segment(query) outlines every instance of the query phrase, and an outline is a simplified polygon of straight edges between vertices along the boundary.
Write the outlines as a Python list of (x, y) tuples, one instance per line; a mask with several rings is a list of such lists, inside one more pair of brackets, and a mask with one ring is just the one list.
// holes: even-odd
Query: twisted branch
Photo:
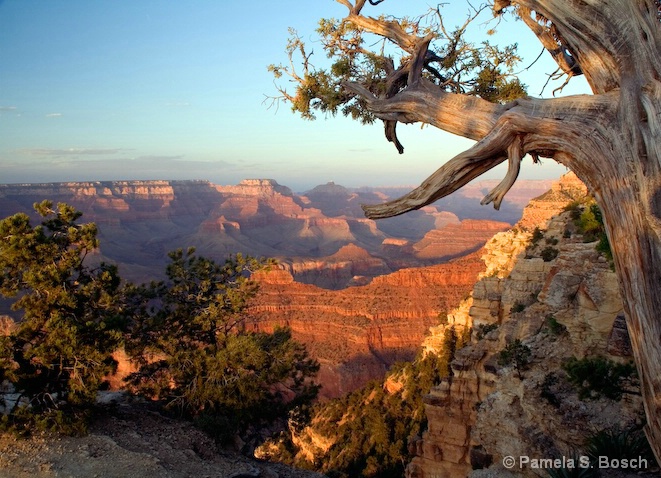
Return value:
[(367, 218), (376, 219), (391, 217), (403, 214), (412, 210), (416, 210), (452, 193), (472, 180), (501, 163), (508, 157), (505, 151), (516, 160), (510, 159), (510, 169), (505, 179), (490, 194), (495, 203), (499, 206), (505, 194), (511, 187), (518, 173), (522, 149), (520, 137), (514, 135), (512, 127), (504, 116), (489, 135), (467, 150), (454, 157), (421, 183), (421, 185), (402, 197), (379, 205), (361, 205)]
[(502, 201), (504, 197), (514, 184), (519, 174), (521, 161), (524, 154), (522, 137), (519, 135), (508, 147), (507, 151), (508, 155), (508, 170), (504, 179), (481, 200), (481, 206), (493, 202), (495, 210), (499, 210)]

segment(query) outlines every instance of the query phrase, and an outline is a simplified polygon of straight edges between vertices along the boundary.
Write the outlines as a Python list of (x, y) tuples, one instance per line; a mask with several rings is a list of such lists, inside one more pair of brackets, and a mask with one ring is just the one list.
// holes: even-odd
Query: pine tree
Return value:
[(103, 263), (93, 268), (85, 263), (86, 256), (98, 247), (97, 230), (95, 224), (76, 224), (82, 214), (66, 204), (59, 204), (55, 211), (50, 200), (34, 205), (36, 212), (45, 219), (41, 225), (32, 227), (29, 215), (19, 213), (0, 221), (0, 295), (15, 299), (12, 308), (23, 313), (14, 331), (0, 342), (0, 380), (10, 382), (19, 397), (13, 404), (6, 404), (10, 413), (3, 418), (4, 425), (28, 431), (35, 424), (62, 431), (81, 431), (85, 412), (93, 403), (106, 375), (112, 371), (115, 363), (110, 354), (121, 344), (122, 336), (118, 310), (120, 283), (116, 267)]
[(220, 439), (228, 439), (237, 431), (245, 430), (249, 425), (259, 425), (287, 415), (294, 407), (311, 402), (319, 388), (309, 380), (318, 370), (319, 364), (308, 357), (304, 346), (292, 340), (290, 330), (277, 328), (272, 334), (247, 331), (245, 309), (257, 292), (257, 286), (249, 277), (250, 272), (262, 268), (267, 262), (238, 255), (219, 264), (210, 259), (196, 256), (192, 248), (187, 251), (178, 250), (170, 254), (171, 263), (167, 267), (168, 281), (134, 289), (136, 304), (145, 299), (133, 325), (129, 351), (141, 364), (139, 371), (129, 378), (130, 386), (140, 393), (162, 400), (166, 408), (197, 420), (209, 429)]

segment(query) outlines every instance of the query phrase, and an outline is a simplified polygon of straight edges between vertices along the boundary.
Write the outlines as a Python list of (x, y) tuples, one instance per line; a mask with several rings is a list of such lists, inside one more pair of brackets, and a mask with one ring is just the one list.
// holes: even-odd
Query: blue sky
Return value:
[[(244, 178), (272, 178), (300, 192), (331, 180), (347, 186), (414, 185), (472, 143), (431, 128), (399, 125), (399, 134), (407, 152), (402, 156), (384, 139), (382, 125), (364, 126), (343, 118), (322, 118), (310, 123), (291, 113), (288, 105), (268, 109), (263, 99), (276, 93), (267, 64), (285, 62), (287, 27), (294, 26), (315, 50), (314, 60), (324, 61), (320, 45), (314, 43), (312, 34), (320, 17), (342, 17), (347, 9), (333, 0), (284, 0), (278, 1), (200, 0), (194, 1), (0, 0), (0, 183), (84, 180), (138, 179), (207, 179), (219, 184), (233, 184)], [(498, 28), (509, 41), (516, 40), (530, 63), (541, 49), (520, 22), (509, 21)], [(566, 170), (549, 159), (539, 167), (526, 160), (521, 176), (527, 178), (557, 177)], [(528, 74), (523, 79), (532, 95), (538, 95), (545, 78)], [(463, 22), (464, 3), (456, 1), (447, 10), (453, 24)], [(588, 92), (584, 80), (573, 81), (563, 94)], [(420, 13), (428, 8), (428, 1), (406, 1), (411, 13)], [(548, 58), (535, 65), (537, 73), (551, 73), (555, 68)], [(382, 10), (403, 4), (394, 0), (387, 0), (380, 6)], [(503, 168), (487, 177), (503, 176)], [(528, 33), (519, 40), (514, 32)]]

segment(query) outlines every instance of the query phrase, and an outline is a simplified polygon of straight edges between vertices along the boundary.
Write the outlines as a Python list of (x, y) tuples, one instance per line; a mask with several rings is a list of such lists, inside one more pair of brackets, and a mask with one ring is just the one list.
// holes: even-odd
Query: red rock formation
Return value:
[(483, 266), (476, 253), (450, 263), (422, 268), (404, 269), (388, 275), (377, 277), (368, 285), (337, 290), (326, 290), (312, 285), (295, 282), (287, 271), (280, 269), (255, 275), (261, 286), (260, 293), (249, 311), (254, 328), (269, 331), (278, 326), (287, 326), (291, 328), (296, 339), (306, 344), (310, 353), (322, 363), (320, 379), (324, 385), (322, 397), (338, 396), (362, 385), (368, 380), (382, 376), (388, 367), (397, 360), (411, 359), (430, 326), (437, 324), (442, 316), (470, 290)]
[(467, 219), (458, 224), (448, 224), (443, 227), (429, 231), (422, 240), (413, 245), (416, 257), (423, 259), (446, 259), (466, 254), (479, 248), (496, 233), (506, 230), (511, 226), (507, 223), (484, 220), (477, 220)]

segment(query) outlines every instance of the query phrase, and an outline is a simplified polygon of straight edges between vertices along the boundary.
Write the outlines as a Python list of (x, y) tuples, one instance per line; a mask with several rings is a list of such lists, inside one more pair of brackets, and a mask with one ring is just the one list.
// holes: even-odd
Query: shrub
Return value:
[(546, 324), (552, 334), (556, 335), (560, 335), (566, 332), (566, 327), (558, 322), (554, 316), (549, 314), (545, 319)]
[(557, 374), (553, 372), (546, 374), (543, 382), (541, 387), (540, 396), (545, 399), (553, 406), (558, 409), (561, 405), (561, 401), (554, 390), (559, 381), (559, 378)]
[(559, 252), (556, 248), (549, 246), (542, 250), (541, 255), (541, 256), (544, 261), (545, 262), (549, 262), (553, 260), (558, 256)]
[(577, 201), (572, 201), (564, 207), (564, 211), (569, 212), (570, 212), (570, 215), (571, 219), (575, 221), (579, 219), (582, 212), (581, 202)]
[(531, 244), (534, 246), (544, 237), (544, 233), (539, 227), (535, 227), (535, 228), (532, 234), (531, 240)]
[(518, 313), (523, 311), (524, 309), (525, 311), (526, 306), (524, 303), (517, 301), (513, 304), (513, 305), (510, 310), (510, 313)]
[(529, 347), (525, 345), (518, 339), (508, 344), (504, 349), (500, 351), (498, 358), (498, 365), (505, 366), (514, 365), (518, 378), (522, 380), (522, 371), (526, 369), (530, 362), (531, 356), (531, 351)]
[(575, 222), (579, 232), (584, 235), (584, 241), (588, 242), (599, 241), (595, 249), (604, 255), (611, 263), (613, 258), (611, 249), (606, 232), (601, 211), (597, 204), (594, 203), (587, 207)]
[(481, 340), (488, 334), (492, 331), (497, 329), (498, 328), (498, 324), (493, 323), (491, 324), (481, 324), (477, 327), (476, 336), (477, 340)]
[(635, 366), (631, 363), (622, 364), (600, 357), (587, 357), (583, 359), (572, 357), (561, 366), (567, 372), (570, 381), (578, 389), (579, 399), (589, 398), (596, 399), (603, 396), (612, 400), (620, 400), (623, 393), (638, 393), (630, 389), (638, 386), (638, 379)]
[(642, 458), (646, 459), (652, 469), (656, 461), (646, 436), (640, 428), (621, 429), (617, 427), (602, 430), (589, 437), (586, 446), (586, 453), (595, 464), (600, 457), (606, 456), (610, 459), (627, 460)]
[[(389, 371), (388, 376), (398, 381), (403, 386), (395, 392), (387, 392), (382, 382), (375, 381), (342, 397), (315, 405), (313, 411), (314, 432), (327, 438), (333, 443), (325, 453), (317, 458), (316, 469), (329, 477), (369, 477), (398, 478), (403, 476), (406, 465), (412, 458), (407, 445), (410, 437), (420, 435), (426, 426), (423, 398), (433, 386), (437, 385), (451, 373), (450, 364), (454, 357), (455, 351), (465, 344), (470, 329), (457, 330), (449, 326), (444, 332), (443, 349), (440, 353), (419, 354), (413, 362), (399, 363)], [(282, 436), (280, 448), (286, 450), (285, 454), (277, 456), (279, 460), (296, 455), (298, 451), (291, 441), (291, 435)], [(303, 466), (302, 462), (296, 462), (297, 466)]]
[(135, 306), (139, 311), (131, 328), (132, 336), (127, 342), (127, 350), (140, 365), (139, 370), (128, 378), (131, 388), (139, 393), (162, 400), (165, 408), (194, 419), (207, 430), (213, 430), (221, 441), (247, 429), (249, 425), (257, 427), (280, 417), (286, 417), (289, 410), (309, 403), (317, 394), (318, 386), (308, 380), (319, 370), (319, 364), (308, 357), (304, 346), (292, 340), (289, 329), (277, 329), (272, 334), (246, 331), (244, 310), (257, 292), (257, 285), (249, 279), (249, 273), (263, 267), (266, 262), (238, 255), (220, 264), (206, 258), (196, 256), (192, 248), (185, 253), (181, 250), (170, 253), (171, 262), (167, 268), (168, 281), (134, 289)]

